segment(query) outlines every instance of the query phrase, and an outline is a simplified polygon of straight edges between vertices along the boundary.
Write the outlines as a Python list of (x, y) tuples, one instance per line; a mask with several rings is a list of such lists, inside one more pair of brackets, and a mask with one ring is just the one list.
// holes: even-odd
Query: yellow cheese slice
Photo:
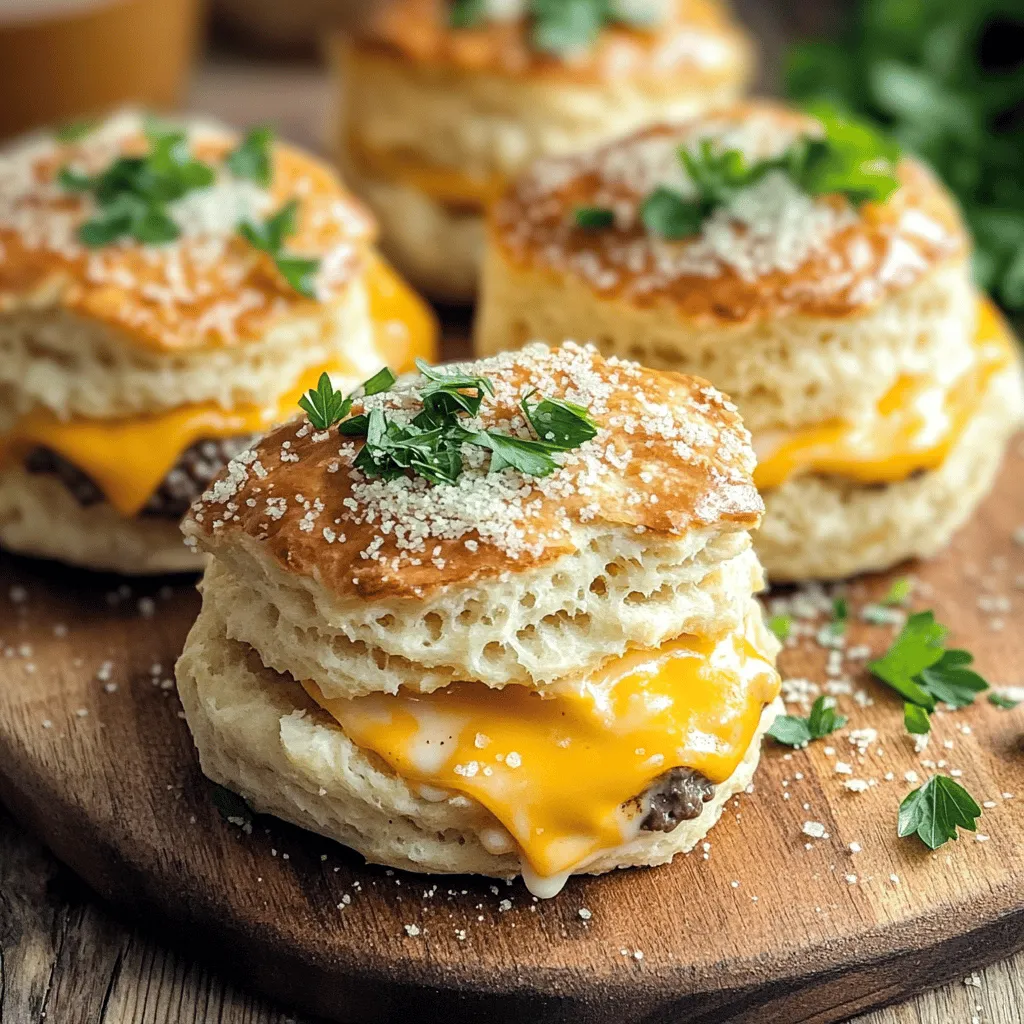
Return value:
[(473, 210), (482, 210), (502, 195), (506, 185), (506, 179), (498, 173), (480, 177), (452, 167), (442, 167), (430, 164), (419, 155), (406, 151), (383, 151), (369, 146), (356, 139), (349, 139), (349, 154), (363, 171), (376, 177), (408, 186), (443, 204)]
[(326, 699), (315, 683), (303, 683), (311, 698), (332, 715), (356, 745), (379, 755), (397, 775), (415, 785), (468, 795), (488, 809), (514, 840), (524, 859), (524, 868), (540, 879), (556, 879), (635, 835), (641, 822), (636, 801), (654, 779), (673, 767), (690, 766), (717, 784), (730, 777), (748, 750), (764, 707), (780, 690), (776, 670), (742, 635), (731, 634), (718, 641), (683, 636), (655, 651), (633, 652), (551, 697), (514, 684), (497, 691), (478, 683), (457, 683), (431, 694), (373, 694), (351, 699)]
[[(352, 369), (336, 362), (309, 371), (271, 407), (246, 406), (227, 411), (214, 402), (192, 404), (163, 413), (111, 420), (75, 418), (65, 422), (48, 410), (36, 409), (16, 422), (9, 433), (0, 436), (0, 465), (6, 459), (21, 459), (34, 447), (45, 447), (60, 455), (90, 478), (122, 516), (133, 517), (141, 511), (185, 451), (200, 440), (238, 437), (266, 430), (299, 414), (298, 400), (307, 389), (315, 387), (322, 371), (349, 377)], [(411, 369), (414, 357), (436, 358), (438, 329), (430, 308), (381, 260), (375, 259), (367, 270), (366, 282), (376, 342), (382, 363), (386, 362), (399, 372)]]
[(763, 492), (779, 486), (789, 479), (804, 474), (834, 475), (866, 484), (886, 484), (904, 480), (916, 472), (934, 469), (943, 463), (975, 414), (993, 376), (1007, 367), (1015, 357), (1013, 336), (991, 302), (981, 300), (974, 361), (968, 372), (955, 381), (944, 384), (926, 376), (905, 376), (883, 397), (873, 415), (856, 422), (832, 422), (796, 430), (774, 431), (754, 438), (759, 460), (754, 476), (755, 483)]

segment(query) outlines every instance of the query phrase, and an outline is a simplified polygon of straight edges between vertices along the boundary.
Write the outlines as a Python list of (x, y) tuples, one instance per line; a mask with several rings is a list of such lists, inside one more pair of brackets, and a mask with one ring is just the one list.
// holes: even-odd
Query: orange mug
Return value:
[(0, 137), (7, 137), (35, 127), (63, 124), (127, 102), (158, 109), (179, 105), (194, 52), (199, 18), (199, 0), (0, 0)]

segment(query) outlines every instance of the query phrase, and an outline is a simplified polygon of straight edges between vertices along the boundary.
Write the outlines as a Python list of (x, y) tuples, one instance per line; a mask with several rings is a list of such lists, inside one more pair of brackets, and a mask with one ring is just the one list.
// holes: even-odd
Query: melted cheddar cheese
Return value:
[[(22, 459), (33, 448), (44, 447), (53, 451), (87, 475), (122, 516), (133, 517), (142, 510), (183, 453), (201, 440), (239, 437), (262, 432), (299, 414), (297, 403), (304, 391), (315, 387), (322, 372), (350, 377), (354, 369), (337, 362), (308, 371), (271, 407), (245, 406), (228, 410), (213, 402), (189, 405), (157, 414), (110, 420), (78, 418), (62, 420), (49, 410), (37, 409), (17, 420), (9, 432), (0, 436), (0, 462)], [(431, 310), (382, 260), (376, 259), (367, 270), (366, 284), (379, 358), (400, 372), (411, 369), (417, 355), (430, 360), (436, 358), (438, 329)]]
[(432, 165), (419, 156), (409, 152), (379, 150), (353, 138), (348, 141), (349, 154), (365, 173), (412, 188), (445, 205), (468, 210), (482, 210), (502, 195), (507, 181), (501, 174), (473, 175), (457, 168)]
[[(476, 683), (457, 683), (433, 693), (373, 694), (351, 699), (326, 699), (313, 682), (303, 684), (310, 697), (334, 717), (355, 744), (380, 756), (396, 774), (428, 794), (464, 793), (489, 810), (511, 838), (521, 853), (524, 876), (535, 892), (559, 888), (565, 876), (607, 850), (618, 847), (637, 834), (643, 814), (637, 800), (656, 778), (673, 767), (689, 766), (719, 784), (733, 773), (750, 746), (764, 708), (779, 692), (779, 678), (771, 664), (741, 635), (731, 634), (718, 641), (683, 636), (657, 650), (633, 652), (550, 697), (514, 684), (497, 691)], [(503, 852), (493, 839), (482, 838), (492, 852)]]
[(762, 492), (779, 486), (792, 477), (810, 473), (838, 476), (866, 484), (888, 484), (906, 479), (915, 472), (935, 469), (943, 463), (977, 411), (992, 378), (1014, 360), (1014, 343), (1007, 327), (990, 301), (982, 300), (980, 306), (973, 364), (959, 379), (943, 383), (926, 376), (903, 376), (881, 400), (872, 416), (850, 423), (839, 421), (793, 430), (773, 432), (754, 438), (759, 461), (753, 480)]

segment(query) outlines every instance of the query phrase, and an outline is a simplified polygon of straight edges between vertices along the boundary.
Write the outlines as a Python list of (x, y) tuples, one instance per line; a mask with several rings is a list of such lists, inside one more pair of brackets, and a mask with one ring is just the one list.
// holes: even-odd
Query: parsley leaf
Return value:
[[(397, 379), (389, 368), (384, 367), (347, 397), (336, 391), (327, 373), (321, 373), (316, 390), (312, 389), (299, 399), (299, 405), (305, 412), (315, 428), (322, 431), (342, 421), (348, 416), (356, 396), (360, 391), (365, 397), (388, 391)], [(351, 427), (343, 433), (353, 433), (360, 436), (366, 433), (366, 415), (349, 419), (346, 423), (357, 427), (354, 431)]]
[(922, 671), (920, 681), (923, 688), (937, 700), (956, 707), (963, 707), (973, 703), (977, 694), (988, 689), (989, 685), (980, 675), (967, 667), (973, 663), (973, 656), (962, 650), (946, 650), (939, 661)]
[(576, 208), (574, 213), (576, 226), (588, 230), (600, 230), (612, 227), (615, 221), (614, 213), (611, 209), (595, 206), (584, 206)]
[(776, 615), (771, 618), (768, 623), (768, 627), (780, 642), (784, 642), (792, 634), (792, 620), (790, 616), (786, 615)]
[(420, 391), (425, 410), (430, 416), (441, 418), (464, 413), (472, 417), (478, 414), (485, 394), (493, 395), (493, 386), (488, 378), (463, 374), (458, 372), (448, 373), (437, 370), (418, 357), (415, 365), (428, 382)]
[(696, 234), (711, 211), (704, 204), (687, 200), (678, 192), (664, 186), (659, 186), (644, 199), (639, 208), (640, 219), (646, 228), (652, 233), (670, 240), (676, 240)]
[(995, 706), (1008, 710), (1012, 710), (1019, 706), (1021, 702), (1008, 697), (1004, 694), (994, 691), (988, 695), (989, 702)]
[(88, 119), (83, 119), (68, 123), (56, 129), (53, 134), (55, 139), (62, 144), (68, 144), (80, 141), (89, 135), (96, 126), (96, 121)]
[(362, 392), (364, 396), (372, 396), (377, 394), (386, 392), (393, 387), (397, 379), (394, 373), (388, 367), (384, 367), (372, 377), (367, 380), (362, 386)]
[(119, 157), (95, 177), (89, 177), (70, 167), (61, 168), (56, 182), (67, 191), (92, 194), (97, 207), (97, 215), (81, 224), (78, 234), (82, 243), (90, 248), (103, 247), (127, 236), (143, 244), (157, 245), (172, 242), (180, 236), (180, 229), (168, 213), (167, 206), (192, 191), (208, 187), (215, 181), (215, 173), (212, 167), (191, 156), (185, 131), (164, 126), (150, 119), (144, 128), (150, 151), (145, 156)]
[(836, 713), (834, 703), (824, 696), (819, 696), (815, 701), (807, 718), (785, 715), (777, 717), (767, 734), (782, 744), (800, 748), (813, 740), (829, 735), (846, 724), (847, 718)]
[(869, 671), (905, 697), (904, 722), (909, 733), (923, 735), (930, 731), (929, 717), (939, 701), (955, 707), (962, 707), (973, 703), (977, 694), (989, 688), (987, 682), (970, 668), (974, 658), (968, 652), (956, 649), (947, 650), (943, 647), (948, 630), (935, 621), (933, 612), (927, 611), (911, 616), (884, 657), (868, 663)]
[(452, 0), (449, 15), (449, 21), (452, 27), (458, 29), (465, 29), (475, 27), (484, 21), (487, 13), (487, 7), (486, 0)]
[(900, 578), (893, 581), (887, 593), (880, 602), (883, 606), (890, 607), (897, 607), (903, 605), (908, 599), (912, 591), (912, 584), (910, 580), (905, 578)]
[[(772, 171), (782, 171), (808, 196), (835, 194), (844, 196), (855, 207), (869, 201), (885, 202), (900, 185), (894, 169), (899, 157), (899, 147), (867, 124), (845, 117), (821, 103), (811, 111), (821, 125), (822, 137), (808, 136), (797, 139), (779, 156), (750, 163), (740, 150), (718, 148), (712, 139), (702, 139), (694, 150), (681, 146), (677, 154), (691, 185), (692, 197), (665, 185), (657, 186), (639, 205), (639, 218), (649, 232), (672, 241), (697, 234), (706, 220), (719, 208), (726, 207), (743, 191), (750, 188)], [(594, 229), (610, 227), (615, 221), (610, 212), (598, 207), (580, 206), (575, 211), (576, 225)]]
[(270, 185), (272, 176), (271, 157), (271, 149), (274, 139), (274, 132), (272, 127), (264, 125), (251, 129), (237, 148), (228, 154), (225, 161), (228, 168), (235, 177), (250, 180), (264, 189)]
[(924, 735), (929, 733), (931, 729), (930, 715), (926, 709), (916, 704), (910, 703), (904, 703), (904, 722), (907, 732), (914, 735)]
[(327, 372), (321, 374), (316, 390), (312, 389), (301, 397), (298, 404), (306, 413), (310, 421), (317, 430), (326, 430), (346, 417), (352, 407), (352, 398), (343, 396), (340, 392), (335, 391)]
[(606, 0), (531, 0), (530, 6), (533, 17), (532, 42), (536, 50), (561, 55), (588, 50), (593, 45), (608, 19)]
[(545, 445), (537, 442), (499, 433), (495, 431), (487, 431), (474, 435), (473, 442), (491, 450), (492, 456), (489, 471), (493, 473), (510, 467), (530, 476), (541, 477), (549, 475), (558, 467)]
[(930, 610), (910, 616), (900, 633), (884, 656), (869, 663), (868, 668), (873, 675), (893, 688), (908, 701), (931, 711), (935, 708), (935, 699), (921, 684), (919, 680), (922, 672), (939, 662), (944, 654), (943, 646), (948, 630), (934, 620), (934, 615)]
[[(425, 381), (418, 391), (424, 409), (404, 426), (396, 422), (380, 406), (347, 419), (356, 393), (343, 399), (322, 375), (317, 391), (310, 391), (299, 403), (316, 428), (325, 429), (337, 422), (341, 435), (366, 439), (353, 464), (367, 476), (392, 480), (411, 471), (434, 484), (455, 484), (463, 470), (462, 445), (470, 444), (490, 451), (489, 473), (511, 467), (527, 475), (542, 477), (554, 471), (558, 465), (551, 453), (577, 447), (597, 434), (598, 427), (583, 407), (569, 402), (547, 399), (529, 407), (528, 395), (520, 402), (528, 419), (539, 434), (543, 430), (548, 437), (540, 440), (510, 436), (494, 430), (469, 430), (461, 419), (478, 415), (485, 395), (494, 395), (494, 386), (488, 377), (438, 369), (418, 359), (416, 364)], [(388, 391), (397, 380), (391, 371), (384, 368), (362, 385), (362, 393), (368, 396)]]
[(537, 435), (540, 441), (560, 451), (577, 447), (596, 436), (599, 427), (585, 408), (576, 404), (558, 400), (544, 399), (531, 407), (528, 402), (534, 391), (520, 399), (520, 405), (528, 422)]
[(952, 779), (945, 776), (933, 776), (921, 787), (911, 792), (900, 805), (898, 821), (898, 836), (905, 837), (916, 834), (926, 846), (934, 850), (950, 840), (956, 840), (958, 827), (972, 832), (976, 831), (976, 820), (982, 815), (982, 809), (964, 788)]
[(829, 626), (831, 634), (836, 637), (841, 636), (845, 633), (848, 623), (849, 611), (847, 599), (840, 597), (833, 600), (832, 613), (832, 620)]
[[(635, 5), (621, 0), (527, 0), (526, 7), (530, 22), (531, 43), (536, 50), (562, 57), (590, 49), (606, 26), (621, 23), (637, 28), (649, 28), (659, 19), (657, 11), (635, 10)], [(492, 20), (485, 0), (451, 0), (449, 11), (449, 23), (456, 29), (474, 28)]]
[(295, 233), (297, 226), (298, 199), (294, 199), (286, 203), (263, 223), (244, 221), (239, 224), (238, 231), (252, 246), (270, 256), (282, 276), (295, 291), (307, 298), (316, 299), (316, 275), (320, 266), (319, 259), (296, 256), (285, 251), (284, 245), (286, 238)]

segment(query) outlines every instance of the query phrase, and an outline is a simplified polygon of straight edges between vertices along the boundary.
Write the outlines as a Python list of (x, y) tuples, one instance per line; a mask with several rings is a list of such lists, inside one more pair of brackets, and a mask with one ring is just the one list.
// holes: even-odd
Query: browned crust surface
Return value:
[[(215, 237), (189, 235), (168, 246), (144, 246), (131, 240), (91, 251), (77, 242), (77, 226), (91, 215), (86, 201), (53, 185), (58, 171), (70, 162), (102, 171), (117, 154), (138, 152), (144, 141), (138, 131), (114, 142), (92, 143), (90, 137), (69, 146), (36, 137), (0, 156), (0, 314), (30, 305), (55, 305), (110, 326), (132, 345), (163, 354), (258, 342), (272, 326), (317, 305), (291, 289), (267, 259), (233, 231)], [(300, 201), (297, 232), (287, 240), (288, 252), (322, 259), (318, 299), (329, 302), (362, 272), (374, 229), (372, 217), (344, 190), (333, 170), (292, 146), (274, 145), (271, 212), (295, 197)], [(219, 130), (196, 136), (192, 148), (198, 158), (218, 166), (239, 141), (235, 135)]]
[[(359, 446), (333, 431), (317, 434), (307, 425), (286, 425), (264, 439), (194, 506), (184, 530), (201, 548), (215, 552), (233, 545), (253, 545), (285, 571), (305, 576), (339, 595), (371, 598), (420, 597), (437, 589), (548, 564), (574, 549), (588, 526), (676, 537), (693, 528), (745, 529), (757, 525), (763, 506), (751, 480), (753, 458), (748, 435), (732, 405), (703, 380), (603, 359), (592, 350), (569, 345), (553, 351), (539, 346), (472, 365), (494, 381), (496, 396), (482, 410), (481, 425), (527, 434), (517, 400), (536, 386), (543, 395), (585, 403), (602, 427), (595, 439), (560, 457), (560, 468), (541, 480), (510, 470), (488, 475), (485, 464), (465, 471), (458, 487), (432, 487), (419, 477), (390, 482), (368, 481), (352, 465)], [(391, 409), (419, 410), (413, 382), (385, 396)]]
[[(541, 161), (512, 185), (490, 213), (489, 238), (511, 262), (585, 280), (597, 293), (646, 306), (665, 304), (683, 319), (710, 325), (800, 315), (841, 318), (854, 315), (913, 285), (941, 264), (965, 257), (969, 243), (959, 212), (949, 194), (923, 165), (905, 157), (897, 167), (902, 186), (885, 204), (869, 203), (854, 211), (841, 196), (826, 196), (816, 200), (810, 213), (826, 226), (797, 266), (772, 264), (752, 272), (706, 253), (701, 236), (670, 242), (646, 233), (637, 211), (653, 180), (649, 155), (708, 135), (728, 140), (734, 133), (754, 132), (754, 150), (780, 151), (795, 136), (813, 127), (814, 121), (775, 105), (754, 101), (678, 126), (655, 126), (591, 153)], [(574, 225), (576, 208), (597, 205), (616, 210), (616, 226), (606, 230), (585, 230)]]
[(515, 78), (583, 85), (631, 80), (659, 93), (684, 82), (697, 89), (750, 78), (753, 52), (745, 33), (717, 0), (680, 0), (667, 22), (650, 32), (615, 25), (604, 30), (593, 49), (562, 59), (538, 51), (530, 45), (530, 30), (526, 21), (494, 22), (470, 29), (450, 28), (444, 0), (401, 0), (382, 7), (380, 14), (365, 27), (358, 44), (361, 48), (437, 70), (497, 74)]

